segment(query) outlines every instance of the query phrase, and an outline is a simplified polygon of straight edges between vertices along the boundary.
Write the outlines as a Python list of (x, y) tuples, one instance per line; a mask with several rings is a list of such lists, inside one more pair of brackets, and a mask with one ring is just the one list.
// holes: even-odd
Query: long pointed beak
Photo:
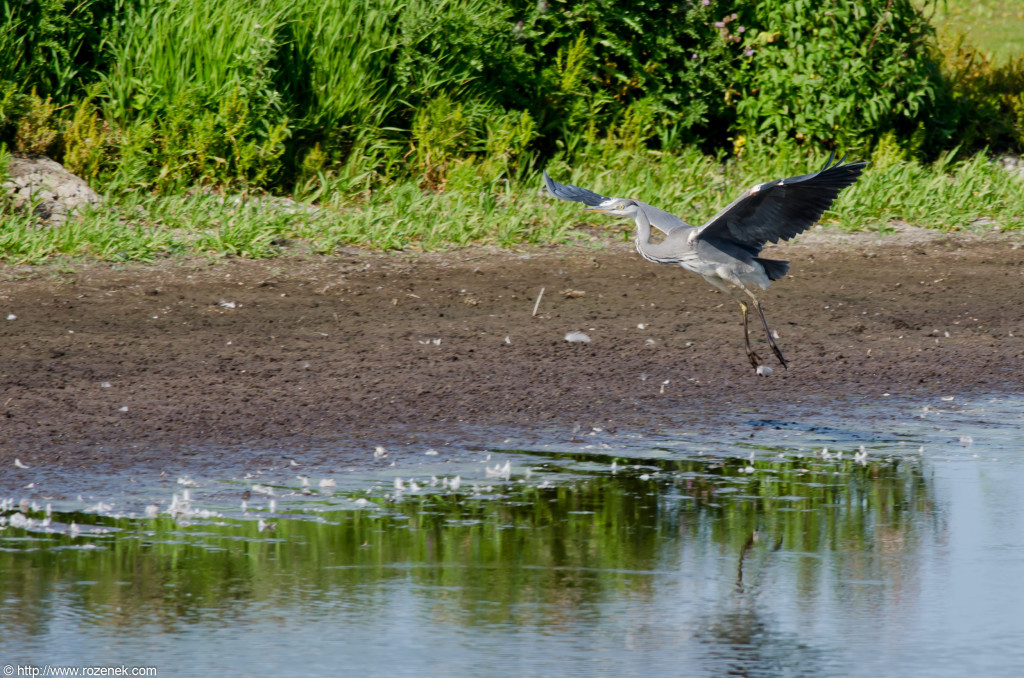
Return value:
[(583, 211), (601, 213), (606, 214), (610, 213), (607, 210), (596, 206), (589, 206), (585, 207)]

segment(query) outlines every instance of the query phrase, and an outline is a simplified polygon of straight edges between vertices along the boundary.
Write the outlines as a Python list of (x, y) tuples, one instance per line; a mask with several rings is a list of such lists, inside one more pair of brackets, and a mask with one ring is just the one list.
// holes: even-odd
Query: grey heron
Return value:
[[(842, 190), (856, 181), (867, 162), (844, 163), (845, 156), (833, 165), (834, 152), (820, 171), (764, 183), (753, 186), (700, 227), (694, 227), (677, 216), (637, 200), (604, 196), (584, 188), (555, 182), (544, 170), (544, 180), (549, 191), (555, 198), (585, 203), (587, 211), (634, 219), (636, 224), (636, 249), (645, 260), (661, 264), (676, 264), (703, 277), (708, 283), (732, 297), (742, 310), (746, 352), (751, 365), (762, 375), (761, 359), (750, 345), (747, 302), (733, 288), (749, 296), (758, 312), (770, 347), (784, 368), (788, 366), (770, 331), (761, 305), (751, 288), (755, 286), (765, 289), (788, 272), (790, 262), (758, 257), (765, 243), (788, 240), (812, 226), (832, 204)], [(665, 233), (661, 242), (651, 242), (652, 226)]]

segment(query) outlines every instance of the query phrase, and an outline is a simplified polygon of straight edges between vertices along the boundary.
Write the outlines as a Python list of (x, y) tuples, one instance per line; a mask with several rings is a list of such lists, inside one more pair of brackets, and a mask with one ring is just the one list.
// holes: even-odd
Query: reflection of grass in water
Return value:
[[(210, 520), (184, 528), (168, 515), (152, 519), (112, 519), (78, 514), (53, 517), (63, 522), (91, 520), (121, 529), (100, 539), (31, 533), (10, 527), (0, 535), (0, 591), (9, 604), (2, 627), (10, 630), (36, 627), (52, 612), (53, 590), (64, 590), (69, 604), (105, 624), (132, 626), (144, 621), (173, 627), (182, 622), (246, 613), (234, 601), (310, 606), (313, 611), (332, 595), (372, 607), (384, 602), (378, 591), (384, 582), (413, 580), (463, 623), (521, 622), (533, 615), (550, 614), (554, 605), (568, 619), (579, 606), (627, 587), (633, 595), (650, 595), (651, 572), (665, 567), (666, 545), (675, 542), (704, 542), (708, 548), (753, 562), (775, 548), (802, 553), (842, 552), (861, 555), (914, 547), (916, 521), (932, 511), (928, 487), (917, 466), (895, 461), (870, 463), (786, 457), (755, 460), (750, 474), (747, 459), (631, 460), (616, 473), (594, 474), (551, 486), (513, 483), (494, 487), (497, 494), (486, 497), (449, 493), (417, 494), (391, 504), (381, 497), (373, 508), (322, 514), (316, 519), (278, 520), (275, 532), (260, 533), (255, 521)], [(592, 464), (597, 460), (583, 455), (556, 455), (552, 465)], [(874, 564), (870, 577), (886, 578), (885, 565)], [(88, 543), (99, 546), (91, 550), (59, 550)], [(753, 533), (761, 535), (755, 545), (747, 543)]]

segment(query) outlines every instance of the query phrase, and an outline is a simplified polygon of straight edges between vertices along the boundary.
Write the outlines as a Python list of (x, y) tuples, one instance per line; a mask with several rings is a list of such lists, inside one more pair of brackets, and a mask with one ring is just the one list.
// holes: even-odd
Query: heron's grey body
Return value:
[[(762, 361), (750, 346), (746, 302), (734, 292), (733, 287), (750, 297), (758, 310), (770, 346), (782, 365), (788, 366), (767, 325), (760, 303), (751, 288), (765, 288), (788, 272), (789, 262), (758, 257), (765, 243), (789, 239), (811, 227), (832, 204), (841, 190), (856, 181), (867, 163), (861, 162), (832, 164), (834, 153), (820, 171), (755, 185), (700, 227), (694, 227), (673, 214), (639, 201), (603, 196), (587, 189), (555, 182), (544, 172), (545, 184), (554, 197), (586, 203), (588, 211), (633, 218), (637, 227), (635, 244), (640, 255), (648, 261), (661, 264), (676, 264), (703, 277), (707, 282), (733, 297), (739, 304), (743, 313), (746, 351), (751, 364), (757, 369)], [(652, 226), (665, 234), (661, 242), (651, 242)]]

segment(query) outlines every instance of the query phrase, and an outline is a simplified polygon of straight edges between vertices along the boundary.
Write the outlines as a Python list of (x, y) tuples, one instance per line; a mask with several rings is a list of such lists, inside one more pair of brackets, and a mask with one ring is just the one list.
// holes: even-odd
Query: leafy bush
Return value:
[(399, 16), (393, 76), (403, 99), (415, 109), (443, 93), (463, 98), (475, 98), (504, 107), (525, 108), (532, 104), (529, 87), (524, 87), (532, 76), (532, 66), (520, 31), (516, 29), (511, 8), (505, 3), (492, 0), (413, 0), (405, 5)]
[(880, 148), (879, 157), (907, 160), (922, 150), (1024, 146), (1024, 64), (995, 67), (966, 46), (936, 48), (931, 26), (910, 0), (755, 0), (512, 0), (224, 0), (215, 4), (201, 0), (0, 0), (0, 140), (13, 150), (46, 150), (91, 179), (137, 188), (169, 190), (192, 183), (286, 191), (337, 203), (355, 202), (395, 181), (468, 192), (490, 190), (532, 173), (540, 162), (611, 165), (626, 157), (646, 157), (647, 151), (683, 155), (692, 146), (717, 156), (746, 149), (781, 157), (813, 147)]
[(109, 18), (115, 14), (118, 0), (35, 0), (31, 1), (3, 0), (0, 4), (0, 83), (14, 83), (23, 95), (35, 88), (42, 97), (50, 96), (61, 101), (71, 98), (75, 91), (97, 79), (97, 69), (103, 65), (101, 46), (105, 34), (110, 28)]
[(97, 178), (110, 150), (108, 144), (109, 128), (101, 118), (91, 96), (88, 96), (73, 109), (72, 117), (63, 136), (65, 149), (64, 162), (67, 170), (89, 182)]
[[(543, 102), (536, 114), (541, 132), (546, 135), (556, 132), (566, 138), (589, 126), (607, 130), (627, 116), (642, 112), (648, 121), (647, 139), (657, 138), (656, 130), (671, 130), (661, 138), (674, 140), (673, 144), (719, 138), (726, 133), (733, 116), (728, 99), (738, 52), (737, 46), (723, 39), (713, 22), (732, 5), (721, 0), (699, 0), (683, 3), (666, 0), (520, 0), (514, 4), (522, 21), (523, 36), (542, 75), (537, 83), (539, 102)], [(629, 108), (640, 100), (646, 101), (640, 108)]]
[(297, 144), (312, 147), (319, 145), (325, 161), (337, 160), (368, 135), (379, 134), (381, 128), (392, 122), (401, 101), (390, 70), (399, 40), (397, 24), (402, 6), (395, 0), (301, 0), (293, 4), (281, 23), (281, 36), (276, 45), (277, 54), (274, 61), (275, 85), (281, 95), (291, 122)]
[(44, 154), (52, 147), (58, 136), (54, 118), (55, 106), (49, 96), (42, 100), (33, 89), (29, 96), (24, 99), (24, 106), (22, 114), (18, 120), (14, 140), (14, 147), (16, 151), (29, 154)]
[(738, 128), (749, 136), (787, 137), (816, 144), (849, 148), (864, 146), (889, 131), (908, 137), (927, 116), (936, 98), (937, 81), (931, 49), (933, 31), (924, 15), (911, 0), (835, 0), (823, 4), (800, 0), (761, 0), (737, 8), (738, 22), (722, 28), (735, 34), (743, 24), (742, 42), (746, 56), (737, 83), (743, 94), (737, 105)]
[[(124, 30), (110, 48), (117, 67), (104, 75), (102, 105), (105, 119), (120, 129), (122, 142), (131, 137), (130, 143), (115, 143), (125, 161), (121, 167), (137, 172), (132, 180), (167, 188), (198, 181), (218, 184), (266, 186), (276, 177), (289, 128), (282, 98), (276, 86), (274, 63), (286, 14), (279, 4), (270, 0), (253, 3), (236, 0), (211, 4), (202, 0), (144, 0), (124, 17)], [(138, 138), (143, 128), (151, 135), (147, 142)]]

